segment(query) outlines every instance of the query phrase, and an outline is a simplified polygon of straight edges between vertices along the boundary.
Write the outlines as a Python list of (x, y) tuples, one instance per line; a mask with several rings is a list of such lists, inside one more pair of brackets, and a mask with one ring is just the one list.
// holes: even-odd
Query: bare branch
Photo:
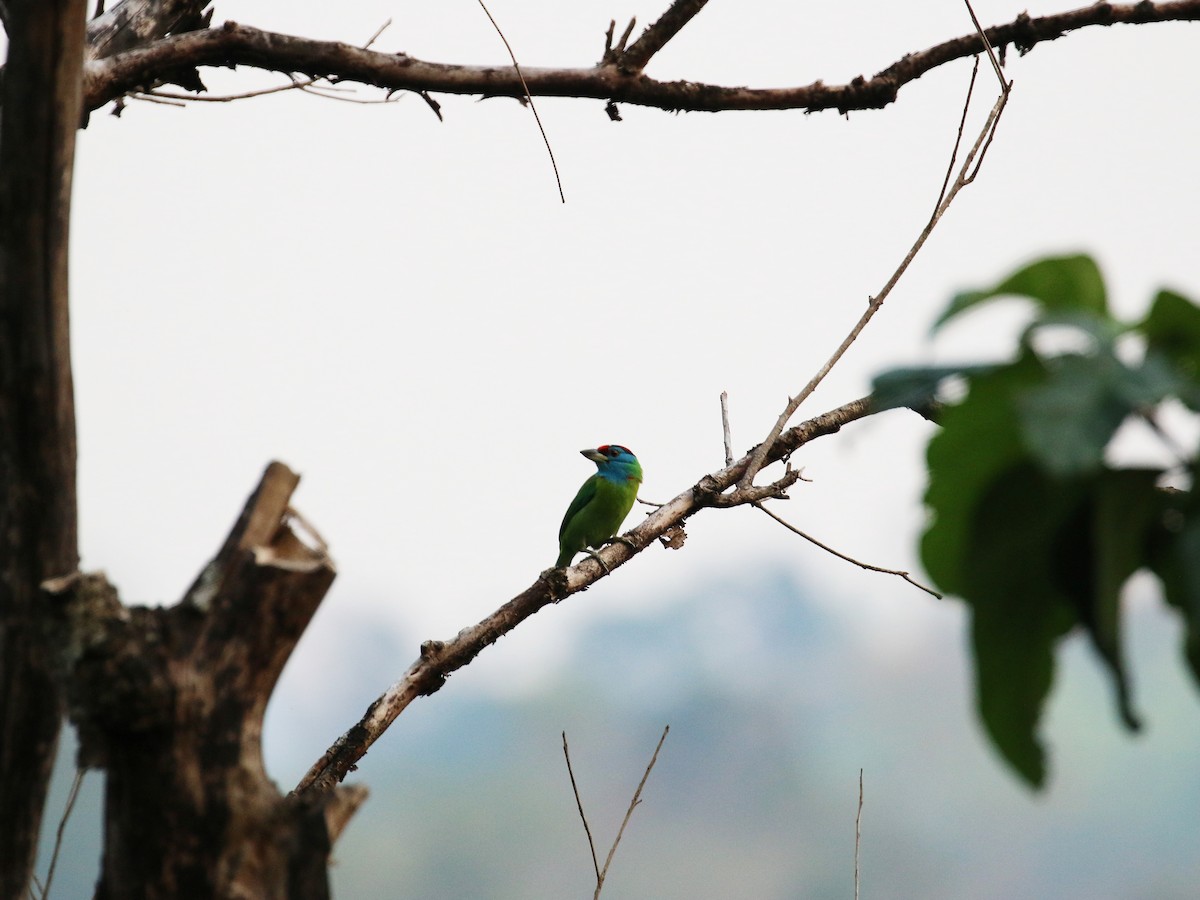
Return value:
[[(941, 201), (904, 258), (877, 295), (871, 298), (865, 311), (833, 354), (795, 397), (790, 398), (784, 410), (777, 419), (766, 439), (759, 445), (739, 484), (739, 490), (749, 488), (774, 442), (800, 406), (815, 390), (862, 332), (894, 288), (960, 191), (974, 180), (999, 118), (1005, 107), (1011, 90), (1011, 83), (1002, 82), (1000, 95), (961, 167), (959, 175), (947, 193), (943, 184)], [(953, 155), (957, 155), (959, 143), (956, 139)], [(987, 45), (987, 38), (980, 33), (979, 38)], [(972, 92), (968, 91), (966, 105), (970, 102)], [(976, 76), (973, 69), (972, 86)]]
[[(562, 570), (546, 570), (532, 585), (475, 625), (465, 628), (449, 641), (425, 641), (418, 657), (398, 680), (370, 705), (364, 715), (318, 759), (294, 789), (293, 794), (327, 790), (340, 782), (398, 716), (417, 698), (437, 692), (451, 674), (471, 662), (480, 653), (542, 608), (583, 590), (610, 573), (589, 556), (575, 566)], [(715, 499), (738, 482), (750, 460), (749, 454), (732, 465), (706, 476), (646, 517), (642, 523), (597, 553), (611, 572), (661, 538), (677, 536), (682, 523), (704, 507), (715, 505)], [(838, 432), (842, 426), (872, 414), (869, 398), (862, 398), (806, 421), (781, 434), (766, 457), (768, 462), (782, 459), (812, 439)], [(754, 494), (745, 494), (742, 502), (751, 502)]]
[[(188, 67), (240, 65), (362, 83), (388, 90), (513, 97), (546, 96), (588, 98), (679, 111), (790, 109), (844, 111), (881, 108), (895, 101), (901, 87), (937, 67), (986, 50), (977, 32), (905, 56), (871, 78), (859, 77), (839, 86), (817, 81), (805, 86), (778, 88), (730, 87), (685, 81), (663, 82), (621, 68), (614, 58), (586, 68), (521, 68), (521, 77), (508, 66), (466, 66), (426, 62), (404, 54), (387, 54), (338, 43), (303, 39), (227, 22), (221, 27), (179, 34), (102, 59), (93, 59), (85, 69), (85, 109), (91, 111), (134, 90), (144, 89), (166, 74)], [(1200, 20), (1200, 0), (1149, 1), (1120, 5), (1100, 3), (1065, 13), (1035, 18), (1022, 14), (1009, 23), (985, 30), (988, 43), (1002, 50), (1009, 45), (1024, 53), (1040, 42), (1054, 40), (1082, 27)]]
[[(620, 64), (628, 71), (639, 71), (644, 68), (654, 54), (660, 51), (706, 4), (709, 0), (675, 0), (662, 16), (645, 30), (630, 48), (621, 55)], [(628, 30), (621, 46), (628, 36)]]
[(207, 26), (211, 16), (211, 11), (206, 18), (202, 13), (211, 0), (123, 0), (106, 12), (99, 10), (96, 16), (87, 23), (88, 55), (97, 58), (108, 57), (174, 33), (179, 33)]
[(757, 502), (752, 504), (784, 527), (823, 550), (843, 560), (866, 570), (887, 574), (896, 575), (914, 586), (938, 599), (942, 599), (942, 594), (914, 580), (909, 572), (885, 568), (866, 563), (851, 557), (827, 545), (791, 524), (767, 508), (763, 503)]
[(728, 493), (714, 492), (705, 498), (705, 505), (717, 508), (727, 508), (743, 505), (756, 505), (767, 499), (789, 499), (785, 491), (797, 481), (802, 480), (802, 470), (792, 470), (789, 466), (783, 477), (768, 485), (739, 485), (736, 489)]
[[(337, 89), (331, 85), (315, 87), (323, 79), (319, 77), (300, 79), (290, 74), (291, 83), (272, 87), (224, 95), (207, 95), (203, 96), (193, 93), (184, 94), (156, 89), (132, 92), (130, 97), (151, 102), (176, 101), (215, 103), (226, 103), (294, 90), (310, 93), (324, 98), (369, 105), (395, 102), (396, 98), (389, 94), (381, 99), (366, 100), (348, 97), (338, 97), (324, 92)], [(363, 45), (363, 49), (368, 49), (393, 22), (389, 17)], [(436, 104), (432, 104), (440, 121), (441, 116)], [(167, 105), (182, 106), (186, 103), (168, 103)], [(427, 96), (422, 96), (428, 104), (433, 102)], [(353, 87), (344, 89), (352, 92)]]

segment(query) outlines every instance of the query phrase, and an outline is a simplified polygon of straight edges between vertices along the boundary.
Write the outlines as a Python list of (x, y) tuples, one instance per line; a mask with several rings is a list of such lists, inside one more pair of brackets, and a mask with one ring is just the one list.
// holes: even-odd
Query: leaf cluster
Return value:
[[(1046, 775), (1046, 752), (1038, 733), (1040, 717), (1053, 682), (1056, 653), (1067, 634), (1082, 629), (1112, 681), (1118, 715), (1129, 730), (1140, 728), (1123, 649), (1120, 608), (1121, 590), (1135, 572), (1146, 569), (1158, 577), (1164, 597), (1184, 621), (1184, 659), (1200, 683), (1200, 504), (1196, 496), (1197, 447), (1179, 449), (1162, 427), (1161, 407), (1170, 401), (1200, 414), (1200, 307), (1171, 290), (1159, 290), (1141, 321), (1119, 322), (1110, 311), (1103, 277), (1093, 258), (1081, 255), (1042, 259), (1020, 269), (992, 287), (957, 294), (934, 328), (996, 299), (1017, 296), (1033, 301), (1035, 313), (1008, 362), (891, 370), (876, 378), (873, 401), (877, 410), (906, 405), (932, 417), (942, 426), (927, 446), (929, 523), (920, 543), (923, 565), (942, 591), (962, 598), (970, 608), (978, 712), (995, 747), (1029, 784), (1041, 787)], [(1132, 468), (1115, 465), (1112, 445), (1119, 428), (1133, 420), (1151, 429), (1173, 461), (1161, 467)], [(957, 402), (938, 400), (950, 380), (966, 388)]]

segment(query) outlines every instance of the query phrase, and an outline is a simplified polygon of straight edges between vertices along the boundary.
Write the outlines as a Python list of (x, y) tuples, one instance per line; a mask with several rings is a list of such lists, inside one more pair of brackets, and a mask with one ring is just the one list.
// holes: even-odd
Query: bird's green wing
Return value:
[(568, 524), (575, 515), (579, 513), (596, 494), (599, 475), (593, 475), (584, 482), (567, 510), (561, 523), (558, 537), (560, 542)]

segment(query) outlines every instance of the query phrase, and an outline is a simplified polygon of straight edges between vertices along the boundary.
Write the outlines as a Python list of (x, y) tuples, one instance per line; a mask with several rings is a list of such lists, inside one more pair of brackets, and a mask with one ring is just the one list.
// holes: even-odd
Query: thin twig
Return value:
[(620, 841), (635, 808), (641, 802), (640, 797), (651, 771), (656, 763), (658, 755), (669, 732), (669, 724), (664, 730), (627, 809), (623, 820), (613, 844), (608, 853), (605, 864), (598, 877), (598, 881), (593, 900), (599, 898), (608, 871)]
[(761, 501), (751, 504), (756, 507), (789, 530), (818, 547), (843, 560), (870, 571), (898, 576), (919, 589), (941, 600), (943, 595), (932, 589), (914, 580), (908, 572), (899, 570), (889, 569), (863, 562), (838, 551), (794, 526), (770, 510)]
[(50, 861), (45, 883), (42, 889), (41, 900), (47, 900), (63, 840), (65, 828), (78, 796), (85, 772), (84, 768), (77, 768), (64, 810), (56, 832), (56, 837)]
[(973, 24), (982, 42), (996, 74), (1001, 92), (1007, 93), (1008, 87), (992, 45), (971, 4), (970, 0), (964, 0), (967, 9)]
[(973, 61), (972, 72), (958, 127), (955, 141), (942, 185), (930, 219), (936, 216), (944, 198), (952, 177), (968, 114), (979, 67), (979, 59), (977, 55)]
[(185, 97), (172, 97), (167, 95), (159, 96), (153, 94), (149, 92), (137, 92), (127, 95), (130, 99), (146, 102), (182, 108), (186, 108), (187, 104), (185, 101), (197, 99), (189, 96)]
[(856, 816), (855, 833), (854, 876), (854, 892), (855, 900), (859, 900), (860, 874), (859, 858), (861, 839), (861, 821), (863, 806), (863, 771), (860, 767), (859, 778), (858, 807)]
[(303, 81), (295, 81), (290, 84), (276, 86), (227, 95), (209, 95), (205, 96), (166, 91), (156, 89), (136, 92), (131, 95), (135, 99), (149, 100), (158, 99), (194, 102), (224, 103), (282, 92), (300, 89), (313, 85), (318, 79), (310, 79)]
[(314, 86), (303, 86), (299, 89), (304, 93), (335, 101), (364, 105), (375, 105), (396, 103), (403, 99), (403, 95), (391, 95), (378, 99), (366, 99), (354, 96), (346, 96), (331, 92), (338, 90), (335, 86), (316, 85)]
[(573, 792), (586, 835), (593, 862), (597, 883), (601, 883), (601, 875), (592, 834), (585, 814), (571, 763), (566, 735), (564, 730), (562, 736), (564, 755)]
[(363, 46), (362, 49), (369, 49), (387, 28), (391, 26), (393, 20), (389, 17), (367, 41)]
[(730, 424), (728, 410), (728, 395), (726, 391), (722, 391), (720, 395), (720, 401), (726, 466), (732, 465), (733, 460)]
[(521, 83), (523, 91), (543, 140), (551, 162), (561, 202), (565, 205), (565, 197), (559, 172), (551, 146), (525, 79), (511, 46), (498, 24), (483, 0), (476, 0), (483, 10), (502, 41), (511, 59), (515, 71)]
[(129, 94), (130, 98), (153, 102), (161, 102), (167, 105), (185, 107), (189, 103), (197, 102), (224, 103), (287, 91), (296, 90), (325, 99), (364, 105), (374, 105), (396, 103), (403, 97), (390, 95), (381, 99), (365, 99), (352, 96), (341, 96), (335, 91), (353, 92), (353, 88), (342, 88), (331, 85), (317, 85), (318, 78), (305, 81), (231, 95), (216, 95), (204, 96), (163, 91), (157, 89)]
[[(800, 405), (810, 396), (847, 351), (877, 312), (907, 269), (962, 188), (971, 183), (979, 170), (974, 161), (985, 153), (998, 120), (1006, 105), (1011, 89), (1011, 83), (1002, 83), (1002, 89), (974, 144), (963, 163), (958, 176), (900, 264), (877, 295), (870, 299), (866, 310), (831, 356), (796, 396), (791, 398), (764, 441), (757, 447), (738, 485), (738, 490), (744, 490), (750, 487), (779, 436)], [(979, 29), (978, 35), (987, 44), (986, 35)]]
[[(995, 135), (996, 127), (999, 117), (997, 116), (989, 133), (976, 159), (973, 170), (967, 176), (963, 181), (963, 187), (973, 183), (979, 172), (987, 152), (991, 145)], [(1004, 100), (1007, 101), (1007, 92), (1002, 95)], [(1011, 80), (1007, 86), (1011, 89), (1012, 84)]]
[(637, 21), (636, 17), (632, 17), (626, 27), (618, 41), (616, 49), (621, 52), (625, 51), (628, 40), (636, 26)]

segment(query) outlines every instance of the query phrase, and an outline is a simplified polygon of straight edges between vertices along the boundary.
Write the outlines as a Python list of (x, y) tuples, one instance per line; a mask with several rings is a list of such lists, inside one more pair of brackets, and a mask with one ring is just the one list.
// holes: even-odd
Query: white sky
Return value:
[[(305, 476), (294, 502), (330, 543), (341, 573), (288, 676), (327, 675), (329, 634), (369, 619), (398, 633), (395, 675), (414, 657), (413, 635), (445, 638), (499, 606), (553, 561), (560, 516), (591, 467), (576, 451), (610, 441), (632, 446), (647, 471), (642, 496), (663, 501), (722, 464), (718, 393), (728, 390), (737, 452), (762, 438), (785, 401), (810, 378), (901, 259), (932, 207), (946, 164), (971, 66), (960, 60), (904, 88), (896, 105), (874, 112), (673, 114), (625, 106), (615, 125), (597, 101), (538, 100), (568, 198), (563, 207), (530, 112), (511, 100), (441, 97), (444, 125), (413, 95), (387, 106), (338, 103), (298, 94), (180, 109), (133, 101), (119, 120), (99, 111), (79, 139), (72, 276), (84, 567), (106, 569), (128, 602), (173, 603), (217, 547), (267, 461), (280, 458)], [(801, 414), (816, 414), (866, 392), (872, 374), (894, 364), (1001, 354), (1008, 345), (1020, 311), (988, 311), (928, 342), (928, 326), (956, 289), (988, 283), (1035, 255), (1083, 249), (1099, 257), (1123, 315), (1138, 315), (1160, 283), (1200, 296), (1194, 24), (1089, 29), (1007, 61), (1016, 88), (979, 181), (965, 192), (870, 329)], [(650, 65), (653, 76), (761, 86), (844, 81), (971, 28), (963, 4), (713, 2)], [(596, 614), (634, 615), (659, 590), (770, 560), (783, 563), (826, 589), (882, 653), (918, 652), (933, 601), (897, 579), (862, 572), (806, 546), (751, 510), (701, 514), (682, 553), (652, 550), (588, 593), (558, 625), (564, 634)], [(893, 413), (818, 442), (796, 457), (811, 478), (780, 511), (839, 549), (880, 565), (915, 567), (926, 425), (911, 414)], [(376, 47), (445, 62), (504, 63), (504, 49), (475, 2), (224, 2), (217, 16), (309, 37), (360, 43), (391, 18)], [(609, 18), (653, 21), (665, 4), (491, 1), (490, 7), (524, 65), (589, 65), (599, 57)], [(975, 8), (985, 25), (1070, 7), (980, 0)], [(282, 82), (253, 71), (203, 73), (217, 95)], [(511, 675), (553, 649), (526, 644), (488, 659), (494, 673)], [(995, 94), (984, 70), (973, 118), (979, 122)]]

